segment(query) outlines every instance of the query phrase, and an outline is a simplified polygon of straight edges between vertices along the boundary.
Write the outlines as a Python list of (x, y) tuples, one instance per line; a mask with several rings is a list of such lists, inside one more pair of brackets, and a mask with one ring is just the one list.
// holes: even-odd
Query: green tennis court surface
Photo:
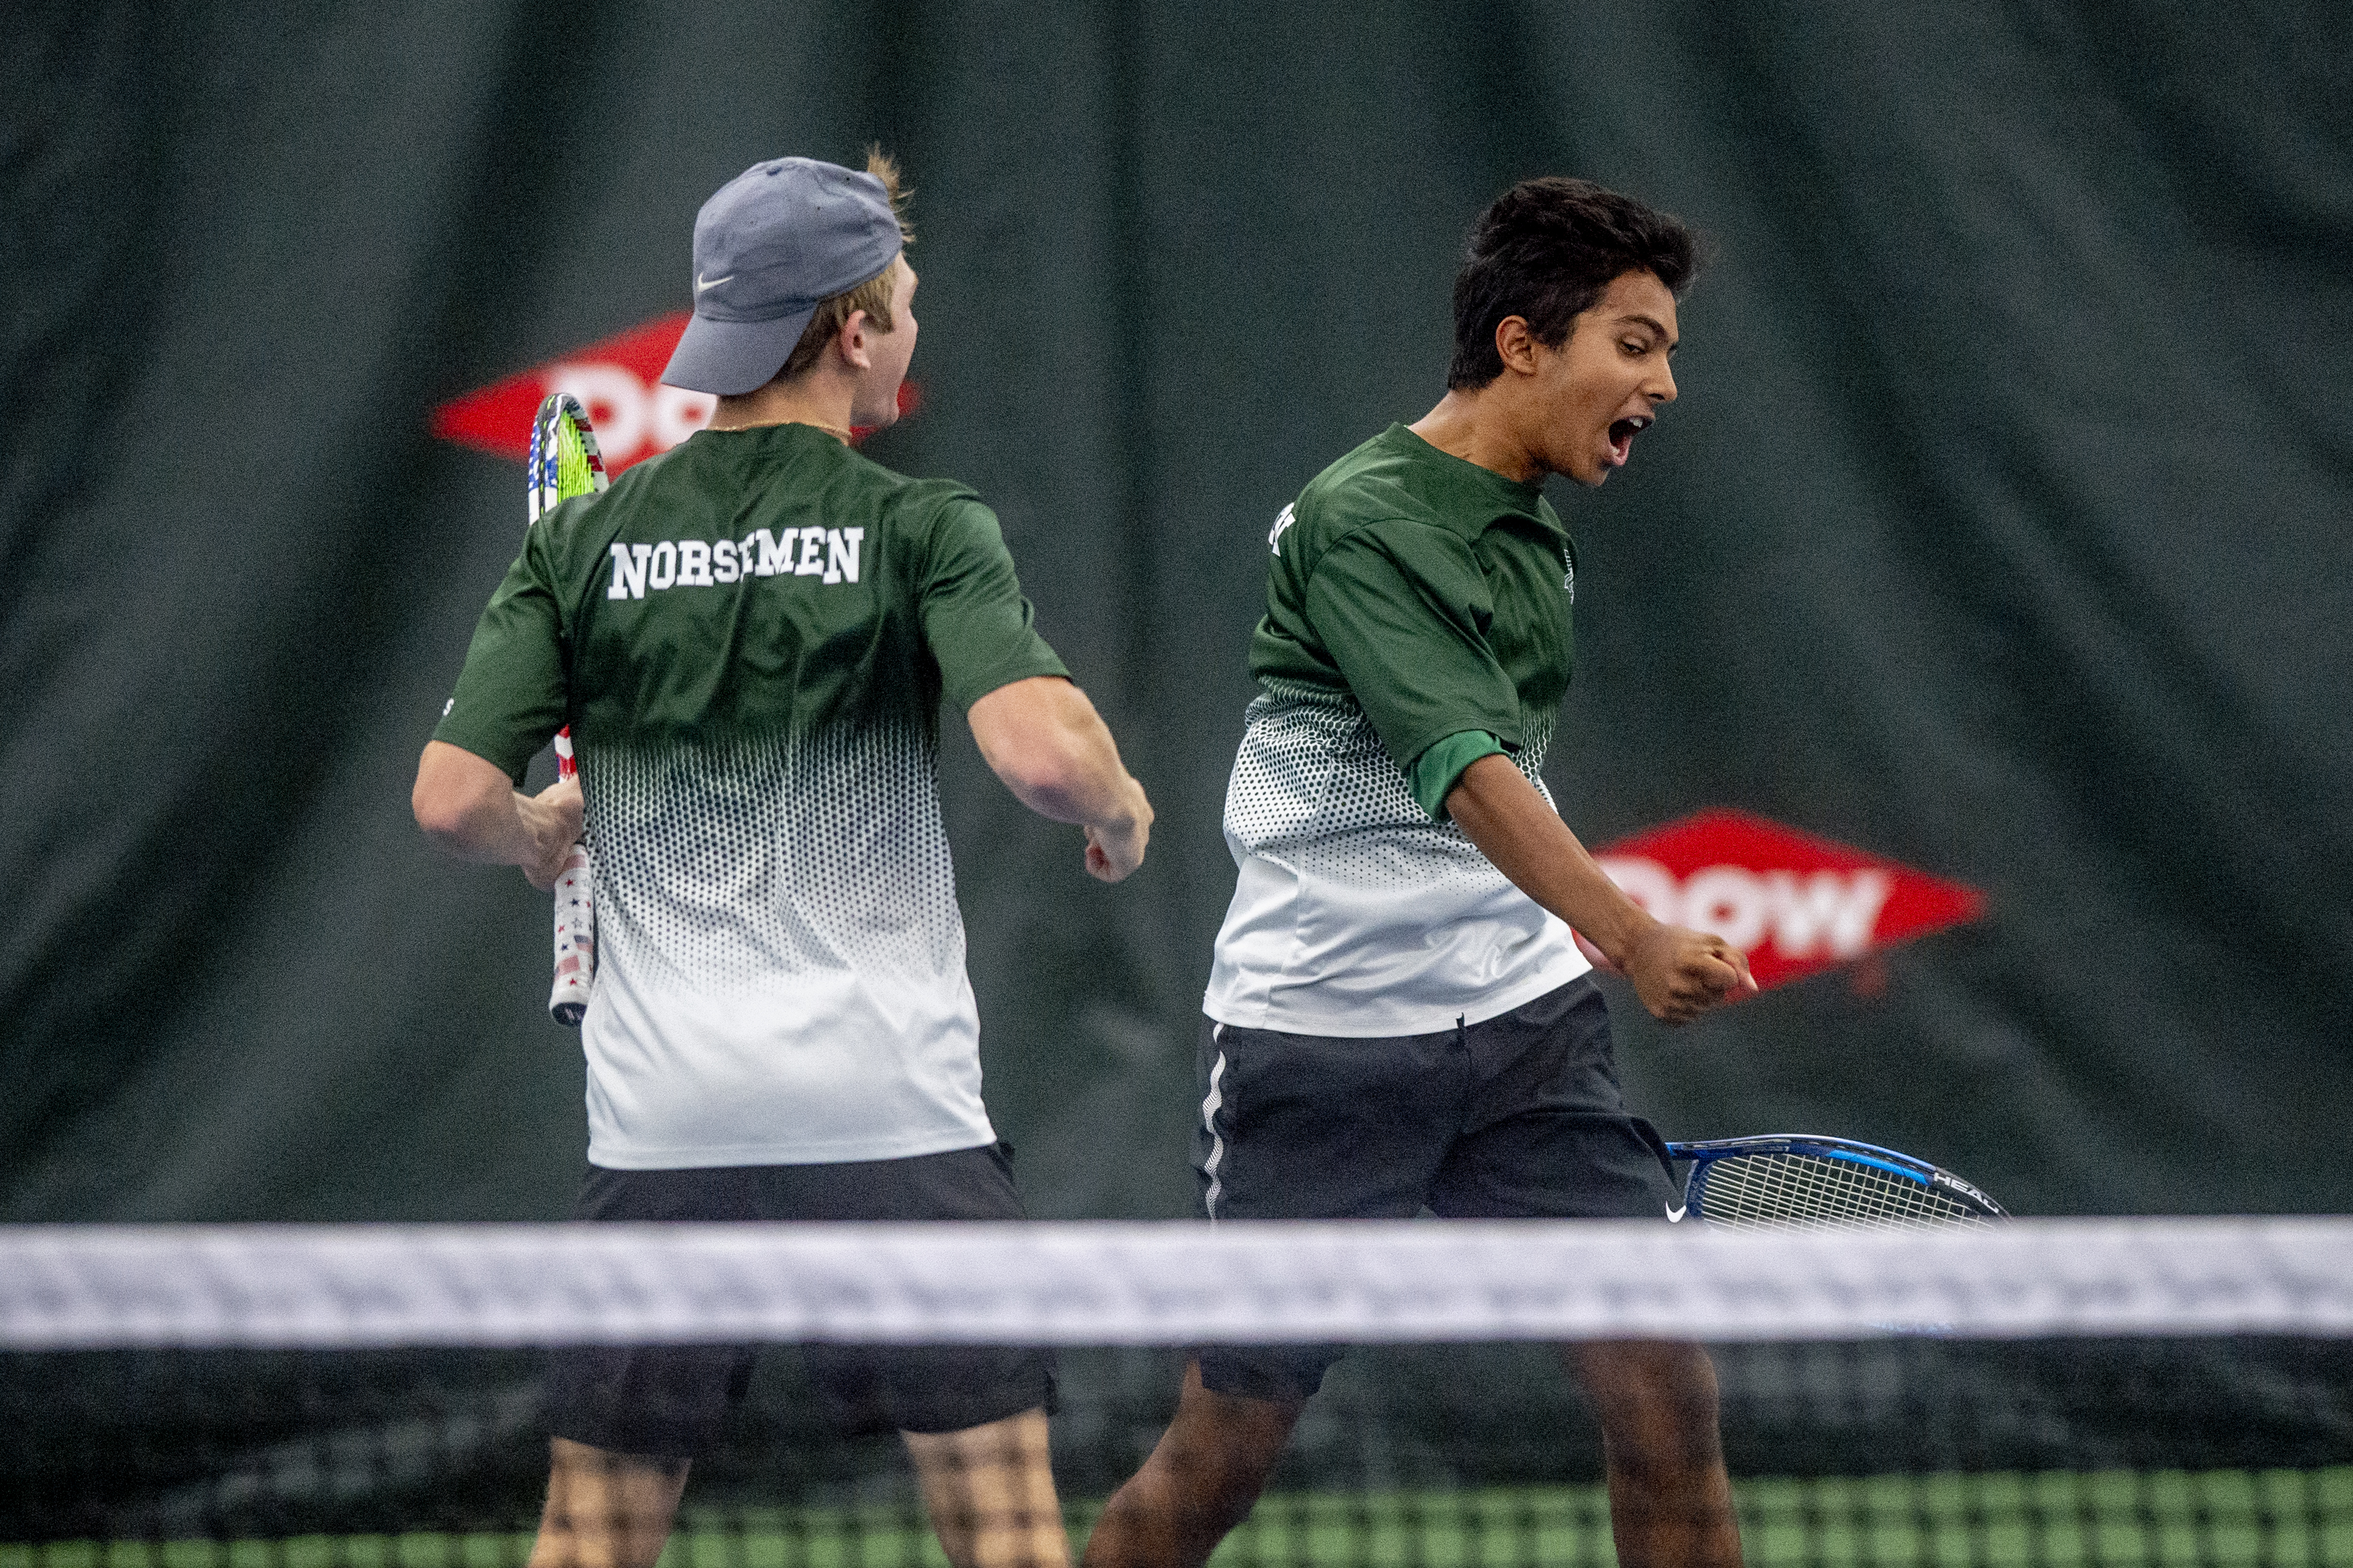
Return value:
[[(1736, 1484), (1747, 1562), (1757, 1568), (1900, 1564), (1928, 1568), (2126, 1568), (2129, 1565), (2353, 1565), (2353, 1466), (2307, 1470), (2125, 1471), (1748, 1479)], [(1611, 1564), (1605, 1500), (1599, 1486), (1357, 1495), (1269, 1496), (1212, 1560), (1222, 1568), (1264, 1563), (1315, 1568), (1514, 1568), (1523, 1564)], [(528, 1554), (529, 1533), (303, 1536), (281, 1541), (68, 1542), (0, 1546), (0, 1568), (512, 1568)], [(923, 1520), (901, 1505), (704, 1514), (687, 1509), (661, 1563), (670, 1568), (946, 1568)], [(1082, 1541), (1094, 1506), (1070, 1506), (1074, 1542)]]

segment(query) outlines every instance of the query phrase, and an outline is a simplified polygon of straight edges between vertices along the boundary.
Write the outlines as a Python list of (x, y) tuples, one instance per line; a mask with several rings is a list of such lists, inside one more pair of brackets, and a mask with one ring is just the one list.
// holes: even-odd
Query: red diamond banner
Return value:
[(679, 444), (708, 422), (716, 402), (710, 395), (661, 385), (659, 379), (690, 318), (683, 310), (669, 314), (444, 404), (434, 411), (431, 426), (435, 435), (522, 462), (527, 457), (532, 419), (541, 401), (551, 393), (565, 392), (578, 399), (586, 413), (608, 472), (617, 472)]
[(1986, 902), (1980, 891), (1746, 813), (1719, 808), (1702, 812), (1612, 845), (1595, 856), (1603, 871), (1653, 918), (1715, 934), (1746, 952), (1759, 988), (1771, 988), (1982, 915)]
[[(678, 310), (443, 404), (434, 410), (430, 426), (436, 436), (521, 462), (527, 459), (531, 422), (542, 400), (554, 392), (568, 393), (580, 402), (596, 434), (607, 469), (612, 474), (673, 447), (709, 422), (717, 400), (710, 395), (660, 384), (659, 378), (691, 317)], [(913, 414), (920, 399), (914, 383), (902, 384), (898, 399), (901, 417)], [(871, 432), (853, 430), (854, 439)]]

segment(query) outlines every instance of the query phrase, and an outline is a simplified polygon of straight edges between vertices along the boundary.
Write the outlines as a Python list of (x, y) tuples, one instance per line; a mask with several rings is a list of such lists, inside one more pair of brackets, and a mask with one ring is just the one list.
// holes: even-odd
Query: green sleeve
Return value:
[(1334, 542), (1315, 563), (1304, 596), (1306, 618), (1402, 772), (1437, 742), (1467, 731), (1485, 731), (1509, 749), (1522, 743), (1517, 689), (1485, 641), (1493, 609), (1482, 574), (1466, 542), (1451, 531), (1413, 521), (1358, 527)]
[(478, 623), (458, 685), (432, 737), (487, 759), (520, 783), (530, 760), (566, 721), (566, 686), (556, 599), (546, 579), (541, 530), (535, 528)]
[(1409, 769), (1409, 783), (1416, 802), (1436, 821), (1448, 819), (1445, 800), (1466, 768), (1482, 757), (1506, 751), (1495, 736), (1484, 731), (1466, 731), (1446, 737), (1425, 749)]
[(1034, 628), (1032, 606), (1024, 596), (995, 515), (976, 500), (959, 499), (947, 503), (935, 524), (919, 588), (924, 637), (941, 670), (945, 698), (961, 712), (991, 691), (1017, 680), (1039, 676), (1068, 678), (1068, 668)]

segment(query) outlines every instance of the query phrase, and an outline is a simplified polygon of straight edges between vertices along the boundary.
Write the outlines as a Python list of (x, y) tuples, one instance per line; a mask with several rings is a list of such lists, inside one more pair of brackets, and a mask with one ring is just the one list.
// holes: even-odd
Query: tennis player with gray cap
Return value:
[[(985, 760), (1024, 805), (1084, 830), (1083, 868), (1115, 883), (1142, 863), (1153, 812), (1092, 706), (1037, 632), (992, 512), (966, 488), (893, 474), (848, 447), (850, 428), (890, 425), (917, 334), (894, 167), (877, 153), (863, 174), (801, 157), (760, 163), (712, 195), (695, 225), (693, 318), (663, 379), (721, 398), (708, 429), (544, 517), (483, 615), (447, 712), (421, 761), (413, 805), (426, 832), (468, 858), (515, 864), (544, 888), (585, 819), (596, 849), (600, 969), (585, 1020), (590, 1165), (575, 1217), (602, 1221), (1012, 1219), (1023, 1212), (981, 1097), (976, 1019), (934, 773), (942, 697), (965, 712)], [(1033, 1351), (810, 1347), (811, 1381), (845, 1423), (902, 1430), (944, 1548), (955, 1564), (1062, 1563), (1068, 1555), (1047, 1458), (1051, 1363)], [(548, 1381), (554, 1472), (533, 1565), (650, 1566), (666, 1539), (690, 1463), (746, 1387), (749, 1347), (587, 1347), (556, 1352)], [(580, 779), (527, 797), (514, 788), (529, 759), (568, 721)]]

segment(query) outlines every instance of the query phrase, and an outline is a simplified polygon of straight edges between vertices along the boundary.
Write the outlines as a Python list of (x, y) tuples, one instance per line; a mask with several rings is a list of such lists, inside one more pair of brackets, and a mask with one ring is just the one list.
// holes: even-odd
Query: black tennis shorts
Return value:
[[(997, 1144), (905, 1159), (817, 1164), (638, 1171), (590, 1167), (573, 1215), (575, 1220), (626, 1222), (721, 1221), (1018, 1220), (1026, 1217), (1013, 1184), (1009, 1149)], [(551, 1352), (543, 1409), (551, 1434), (611, 1451), (649, 1457), (690, 1458), (710, 1446), (728, 1411), (744, 1398), (760, 1347), (733, 1345), (571, 1346)], [(803, 1346), (807, 1372), (829, 1418), (851, 1430), (958, 1431), (1054, 1404), (1053, 1363), (1050, 1352), (1015, 1346)]]
[[(1374, 1038), (1318, 1037), (1212, 1025), (1201, 1043), (1193, 1163), (1209, 1219), (1407, 1218), (1427, 1207), (1441, 1216), (1464, 1218), (1639, 1217), (1681, 1220), (1683, 1200), (1662, 1141), (1649, 1122), (1626, 1111), (1618, 1080), (1606, 1004), (1588, 976), (1492, 1019), (1432, 1034)], [(1290, 1402), (1312, 1395), (1343, 1348), (1335, 1344), (1204, 1348), (1200, 1354), (1203, 1384), (1218, 1393)]]

